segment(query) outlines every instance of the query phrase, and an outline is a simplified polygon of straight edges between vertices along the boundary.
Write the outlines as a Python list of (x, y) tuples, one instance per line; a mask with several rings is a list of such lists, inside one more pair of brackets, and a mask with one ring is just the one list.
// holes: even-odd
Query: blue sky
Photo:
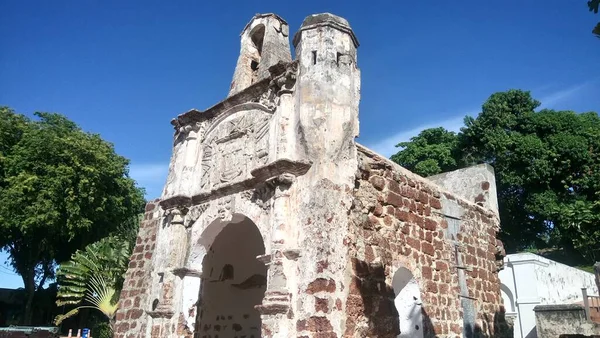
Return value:
[[(359, 142), (385, 155), (394, 154), (394, 145), (413, 136), (426, 127), (443, 126), (453, 130), (460, 128), (463, 116), (477, 114), (482, 103), (492, 93), (513, 88), (530, 90), (548, 108), (587, 111), (600, 111), (600, 74), (597, 63), (600, 52), (600, 40), (590, 33), (600, 17), (587, 11), (586, 0), (420, 1), (228, 1), (88, 0), (28, 1), (0, 0), (0, 105), (7, 105), (21, 113), (30, 114), (36, 111), (61, 112), (87, 130), (97, 133), (114, 144), (118, 153), (131, 159), (131, 174), (147, 191), (148, 198), (158, 197), (164, 183), (171, 151), (173, 130), (169, 122), (176, 115), (193, 108), (202, 110), (223, 99), (227, 93), (239, 51), (239, 33), (255, 13), (275, 12), (288, 21), (293, 35), (306, 15), (329, 11), (348, 19), (360, 42), (358, 64), (362, 72)], [(22, 286), (19, 277), (0, 266), (0, 287)]]

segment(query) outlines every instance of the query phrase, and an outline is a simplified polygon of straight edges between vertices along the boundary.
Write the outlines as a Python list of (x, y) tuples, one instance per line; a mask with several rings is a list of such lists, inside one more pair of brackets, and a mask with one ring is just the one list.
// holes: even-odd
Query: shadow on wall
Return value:
[[(432, 338), (437, 337), (443, 332), (436, 332), (432, 321), (426, 309), (428, 304), (422, 304), (418, 284), (408, 269), (400, 268), (394, 275), (391, 286), (386, 283), (385, 268), (380, 264), (369, 264), (360, 261), (360, 267), (357, 276), (356, 286), (362, 299), (363, 311), (368, 323), (368, 329), (364, 334), (369, 337), (392, 338), (400, 337), (423, 338)], [(464, 338), (513, 338), (512, 325), (506, 321), (505, 310), (494, 313), (493, 319), (488, 315), (484, 315), (483, 328), (478, 325), (474, 327), (469, 326), (465, 327)]]
[[(433, 326), (429, 317), (420, 304), (420, 297), (412, 298), (416, 285), (412, 283), (412, 274), (406, 270), (410, 275), (401, 274), (396, 279), (396, 286), (400, 285), (406, 292), (400, 296), (402, 300), (406, 299), (408, 305), (401, 308), (402, 316), (397, 310), (397, 292), (385, 282), (385, 268), (380, 264), (368, 264), (361, 261), (357, 277), (356, 285), (362, 299), (363, 312), (368, 324), (368, 329), (363, 334), (368, 337), (392, 338), (401, 337), (435, 337)], [(413, 318), (408, 326), (406, 318)], [(404, 333), (399, 332), (401, 328), (405, 329)], [(402, 323), (401, 318), (405, 319)]]
[[(476, 324), (473, 328), (470, 324), (465, 327), (465, 338), (513, 338), (513, 324), (507, 321), (504, 308), (499, 311), (498, 310), (491, 319), (489, 314), (483, 314), (484, 320), (484, 328)], [(489, 329), (493, 326), (493, 330)]]

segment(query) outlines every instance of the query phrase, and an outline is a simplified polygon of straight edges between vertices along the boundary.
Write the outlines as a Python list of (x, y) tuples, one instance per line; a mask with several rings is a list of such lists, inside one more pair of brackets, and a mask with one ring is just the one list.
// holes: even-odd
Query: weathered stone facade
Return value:
[(291, 61), (287, 22), (274, 14), (256, 15), (243, 31), (240, 54), (228, 98), (203, 112), (192, 110), (174, 118), (175, 140), (169, 175), (161, 199), (149, 203), (129, 268), (117, 316), (116, 337), (397, 337), (472, 337), (495, 336), (501, 321), (501, 301), (497, 271), (503, 255), (501, 244), (495, 239), (499, 227), (493, 171), (486, 167), (469, 168), (432, 180), (421, 178), (357, 144), (360, 72), (357, 66), (357, 39), (346, 20), (330, 14), (309, 15), (293, 39), (297, 57)]

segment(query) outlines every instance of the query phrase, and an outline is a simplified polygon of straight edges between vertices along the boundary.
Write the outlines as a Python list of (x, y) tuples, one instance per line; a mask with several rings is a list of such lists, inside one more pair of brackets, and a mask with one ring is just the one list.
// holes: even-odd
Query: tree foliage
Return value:
[[(589, 11), (595, 13), (593, 14), (597, 14), (599, 11), (600, 4), (600, 0), (591, 0), (587, 2), (589, 10)], [(600, 21), (594, 28), (592, 32), (594, 34), (599, 37), (600, 37)]]
[(9, 253), (11, 266), (22, 276), (28, 299), (25, 311), (24, 322), (29, 323), (33, 293), (49, 279), (53, 278), (56, 263), (67, 260), (78, 249), (118, 231), (136, 228), (135, 216), (143, 210), (143, 192), (128, 175), (128, 160), (116, 154), (112, 145), (101, 139), (99, 135), (84, 132), (75, 123), (58, 114), (36, 113), (37, 120), (29, 119), (5, 107), (0, 107), (0, 247)]
[(404, 147), (403, 151), (393, 155), (391, 159), (396, 162), (412, 168), (416, 171), (425, 176), (433, 175), (442, 172), (457, 169), (458, 164), (456, 159), (459, 158), (457, 143), (458, 139), (456, 133), (448, 131), (441, 127), (423, 130), (417, 137), (413, 137), (409, 142), (398, 143), (397, 147)]
[(58, 326), (63, 320), (77, 314), (81, 308), (91, 308), (101, 311), (112, 324), (117, 308), (119, 295), (124, 279), (124, 274), (127, 268), (132, 245), (119, 236), (111, 236), (89, 245), (83, 250), (76, 251), (72, 256), (70, 261), (62, 263), (57, 272), (57, 278), (59, 286), (56, 302), (58, 306), (77, 306), (65, 314), (57, 316), (55, 322)]
[[(495, 168), (502, 228), (502, 236), (509, 251), (552, 246), (577, 249), (589, 262), (599, 258), (600, 250), (600, 119), (594, 112), (577, 114), (571, 111), (538, 110), (540, 102), (532, 98), (529, 92), (518, 90), (510, 90), (494, 94), (483, 104), (481, 113), (475, 118), (466, 116), (464, 126), (454, 139), (431, 139), (430, 134), (453, 135), (442, 128), (424, 131), (409, 142), (398, 145), (404, 148), (391, 158), (398, 163), (424, 176), (432, 175), (447, 170), (479, 163), (489, 163)], [(433, 152), (428, 149), (444, 149), (443, 155)], [(453, 162), (447, 158), (451, 154)], [(447, 163), (457, 163), (448, 167)]]

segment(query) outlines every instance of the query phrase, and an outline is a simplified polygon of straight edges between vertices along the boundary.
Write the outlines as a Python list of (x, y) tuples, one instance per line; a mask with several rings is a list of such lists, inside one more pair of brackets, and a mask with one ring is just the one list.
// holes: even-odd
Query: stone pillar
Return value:
[(267, 289), (262, 304), (256, 308), (261, 312), (262, 327), (262, 337), (274, 338), (279, 337), (283, 338), (288, 337), (293, 333), (293, 313), (291, 304), (292, 298), (291, 290), (295, 290), (297, 286), (291, 285), (288, 276), (296, 267), (295, 260), (298, 256), (298, 252), (295, 248), (295, 242), (289, 226), (289, 189), (295, 180), (295, 176), (291, 174), (283, 174), (268, 183), (273, 185), (275, 190), (271, 230), (271, 240), (272, 246), (271, 253), (258, 258), (268, 266)]
[(295, 100), (293, 95), (295, 87), (298, 62), (290, 63), (283, 74), (273, 79), (270, 87), (276, 92), (278, 105), (276, 113), (275, 131), (274, 129), (275, 138), (272, 143), (273, 153), (276, 154), (276, 159), (295, 159), (296, 139), (296, 133), (292, 132), (297, 128), (297, 122), (294, 118), (294, 112)]
[[(165, 213), (165, 218), (166, 226), (162, 234), (163, 238), (163, 245), (162, 249), (165, 254), (161, 268), (157, 271), (160, 277), (158, 288), (158, 302), (148, 314), (153, 318), (152, 325), (152, 335), (154, 338), (154, 333), (160, 333), (161, 337), (176, 333), (172, 331), (179, 318), (174, 315), (179, 313), (182, 295), (181, 292), (183, 284), (182, 277), (179, 272), (184, 268), (188, 241), (187, 230), (184, 225), (184, 218), (187, 208), (179, 206), (169, 209)], [(178, 332), (183, 330), (178, 330), (177, 334), (187, 336), (192, 332)]]
[(191, 125), (187, 125), (184, 127), (185, 133), (185, 140), (183, 146), (182, 171), (180, 172), (181, 178), (179, 179), (177, 193), (181, 195), (191, 195), (195, 179), (195, 173), (199, 152), (198, 150), (204, 129), (205, 124), (195, 123)]
[(358, 41), (346, 19), (327, 13), (310, 15), (304, 20), (293, 41), (295, 48), (298, 69), (294, 95), (296, 127), (290, 132), (297, 136), (295, 150), (297, 159), (312, 163), (306, 175), (297, 176), (298, 182), (294, 191), (291, 216), (294, 220), (302, 253), (298, 260), (299, 268), (296, 272), (298, 298), (294, 300), (294, 316), (296, 335), (306, 337), (342, 337), (345, 325), (344, 304), (349, 287), (346, 268), (349, 258), (344, 243), (348, 229), (350, 211), (352, 204), (352, 190), (355, 186), (356, 171), (358, 163), (355, 139), (359, 132), (358, 111), (360, 96), (360, 71), (357, 65), (357, 53)]
[(597, 287), (597, 289), (600, 296), (600, 262), (596, 262), (594, 265), (595, 282)]
[(175, 143), (173, 147), (173, 153), (170, 161), (169, 170), (166, 183), (163, 189), (161, 199), (166, 199), (173, 196), (177, 195), (179, 186), (179, 181), (181, 177), (182, 168), (185, 146), (184, 142), (178, 140), (180, 131), (177, 131), (175, 137)]

